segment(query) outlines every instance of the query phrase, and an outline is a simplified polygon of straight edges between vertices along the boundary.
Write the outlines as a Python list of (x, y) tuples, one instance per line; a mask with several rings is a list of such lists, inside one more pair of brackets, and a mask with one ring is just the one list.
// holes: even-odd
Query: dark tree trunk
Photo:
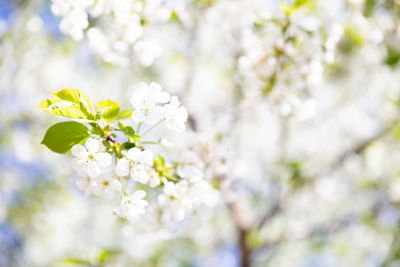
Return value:
[(239, 242), (241, 258), (241, 267), (249, 267), (250, 265), (250, 250), (246, 242), (246, 237), (247, 231), (244, 229), (239, 229)]

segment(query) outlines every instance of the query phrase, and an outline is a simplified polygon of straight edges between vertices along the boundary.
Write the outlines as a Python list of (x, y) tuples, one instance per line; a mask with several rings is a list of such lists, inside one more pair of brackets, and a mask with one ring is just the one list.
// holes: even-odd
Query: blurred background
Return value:
[[(258, 0), (0, 0), (0, 266), (216, 266), (220, 267), (259, 266), (400, 266), (400, 55), (400, 2), (396, 0), (302, 0), (298, 1)], [(40, 143), (47, 128), (59, 119), (40, 111), (36, 104), (63, 88), (78, 88), (93, 100), (112, 99), (128, 109), (133, 87), (141, 81), (156, 81), (169, 93), (178, 95), (190, 114), (187, 130), (183, 135), (170, 137), (177, 147), (191, 147), (204, 163), (204, 172), (220, 191), (221, 199), (218, 205), (180, 227), (177, 232), (167, 238), (149, 230), (145, 225), (120, 222), (111, 213), (116, 204), (97, 197), (87, 197), (74, 185), (78, 175), (71, 169), (71, 155), (54, 154)]]

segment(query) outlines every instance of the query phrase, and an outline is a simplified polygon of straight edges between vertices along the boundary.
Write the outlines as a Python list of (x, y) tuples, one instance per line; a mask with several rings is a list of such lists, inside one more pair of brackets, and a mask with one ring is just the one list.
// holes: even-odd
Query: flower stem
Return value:
[(141, 142), (141, 144), (148, 144), (161, 145), (161, 143), (157, 141), (144, 141), (146, 142)]
[(141, 137), (143, 137), (144, 136), (154, 128), (160, 124), (167, 119), (164, 118), (158, 122), (148, 129), (147, 128), (146, 133), (145, 131)]
[(142, 122), (139, 122), (136, 132), (138, 134), (139, 134), (142, 124)]
[(164, 175), (166, 174), (162, 175), (167, 178), (169, 180), (174, 181), (172, 182), (177, 182), (180, 180), (176, 177), (171, 175)]

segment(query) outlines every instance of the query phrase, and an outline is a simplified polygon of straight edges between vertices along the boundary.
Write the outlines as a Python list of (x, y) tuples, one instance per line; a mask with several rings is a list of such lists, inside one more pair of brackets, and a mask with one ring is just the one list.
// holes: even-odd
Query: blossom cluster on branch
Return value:
[[(69, 121), (52, 125), (46, 133), (42, 143), (55, 152), (64, 153), (70, 151), (74, 157), (72, 165), (80, 176), (76, 183), (79, 189), (84, 190), (86, 195), (98, 195), (110, 200), (117, 196), (121, 197), (120, 207), (114, 209), (114, 214), (127, 219), (133, 223), (143, 218), (150, 223), (172, 230), (187, 216), (198, 211), (204, 206), (212, 206), (218, 199), (218, 193), (205, 178), (203, 174), (202, 163), (198, 157), (190, 157), (183, 161), (167, 162), (160, 154), (155, 155), (148, 146), (165, 146), (166, 141), (161, 138), (157, 140), (147, 140), (147, 135), (156, 127), (163, 124), (178, 133), (184, 131), (188, 115), (186, 110), (180, 103), (177, 96), (171, 96), (162, 90), (161, 86), (154, 82), (147, 84), (143, 82), (137, 85), (132, 95), (131, 102), (133, 109), (121, 111), (117, 103), (111, 100), (99, 101), (97, 105), (99, 111), (95, 112), (89, 100), (83, 93), (76, 89), (64, 89), (52, 95), (56, 98), (42, 101), (38, 106), (47, 112), (73, 119), (79, 122)], [(136, 123), (136, 129), (132, 128), (132, 123)], [(82, 122), (89, 124), (90, 130)], [(117, 132), (122, 133), (122, 137), (118, 136)], [(85, 145), (79, 144), (85, 141)], [(121, 141), (124, 136), (126, 140)]]
[(159, 26), (162, 23), (169, 21), (171, 17), (176, 16), (177, 12), (183, 8), (182, 4), (178, 1), (166, 1), (154, 0), (148, 1), (126, 0), (109, 1), (105, 0), (53, 0), (51, 9), (54, 14), (62, 18), (60, 25), (61, 31), (69, 35), (74, 39), (78, 41), (82, 39), (86, 34), (93, 49), (97, 53), (107, 62), (114, 64), (125, 66), (129, 64), (129, 56), (132, 52), (140, 59), (139, 61), (142, 65), (147, 66), (151, 65), (161, 52), (161, 47), (151, 40), (144, 39), (145, 29), (148, 24)]

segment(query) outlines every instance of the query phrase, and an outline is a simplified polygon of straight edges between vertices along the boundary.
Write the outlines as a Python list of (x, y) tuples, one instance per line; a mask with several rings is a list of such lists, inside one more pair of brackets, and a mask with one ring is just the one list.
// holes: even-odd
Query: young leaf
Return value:
[(137, 135), (136, 134), (134, 130), (131, 126), (126, 126), (124, 125), (120, 122), (118, 122), (119, 130), (123, 132), (126, 137), (130, 140), (135, 141), (133, 140), (140, 141), (140, 137)]
[(68, 265), (90, 266), (92, 266), (91, 262), (87, 260), (78, 258), (67, 258), (57, 261), (61, 264)]
[(107, 100), (103, 101), (98, 101), (97, 103), (98, 111), (97, 116), (98, 116), (102, 118), (107, 122), (114, 121), (112, 120), (116, 119), (119, 113), (120, 109), (119, 105), (115, 102), (110, 100)]
[(126, 137), (130, 139), (134, 139), (136, 135), (134, 130), (131, 126), (127, 126), (122, 129), (122, 130)]
[(109, 250), (111, 249), (107, 250), (104, 250), (100, 252), (98, 257), (100, 262), (105, 262), (111, 257), (115, 255), (121, 253), (117, 250), (111, 250), (113, 249)]
[(89, 137), (88, 128), (84, 125), (80, 123), (72, 121), (66, 121), (68, 122), (63, 122), (55, 124), (48, 129), (41, 143), (47, 146), (51, 150), (58, 153), (64, 153), (69, 151), (73, 145), (82, 143)]
[(83, 93), (76, 89), (64, 89), (56, 93), (52, 93), (55, 99), (48, 99), (41, 102), (38, 106), (47, 112), (57, 115), (67, 117), (74, 119), (88, 119), (90, 120), (94, 118), (94, 110), (89, 100)]
[(69, 101), (80, 105), (81, 110), (89, 117), (93, 117), (95, 112), (87, 96), (81, 92), (77, 89), (64, 89), (56, 93), (52, 93), (54, 97), (55, 96), (64, 101)]
[(160, 155), (155, 159), (154, 160), (154, 166), (155, 170), (159, 173), (160, 176), (163, 176), (173, 181), (177, 181), (178, 179), (171, 174), (171, 168), (165, 166), (165, 160)]
[(159, 166), (164, 167), (165, 163), (165, 162), (164, 158), (159, 155), (158, 156), (154, 161), (155, 166)]
[(290, 15), (295, 11), (302, 7), (307, 5), (311, 5), (312, 4), (312, 0), (296, 0), (288, 7), (285, 0), (281, 0), (280, 2), (282, 11), (288, 15)]
[(121, 144), (121, 150), (129, 150), (131, 148), (135, 147), (135, 143), (129, 142), (125, 142)]
[(295, 0), (291, 5), (290, 7), (291, 11), (292, 12), (298, 9), (303, 6), (308, 5), (306, 4), (310, 4), (311, 1), (309, 0)]
[(130, 110), (126, 110), (119, 112), (119, 113), (117, 117), (117, 119), (127, 119), (131, 118), (132, 115), (134, 110), (132, 109), (128, 109)]

